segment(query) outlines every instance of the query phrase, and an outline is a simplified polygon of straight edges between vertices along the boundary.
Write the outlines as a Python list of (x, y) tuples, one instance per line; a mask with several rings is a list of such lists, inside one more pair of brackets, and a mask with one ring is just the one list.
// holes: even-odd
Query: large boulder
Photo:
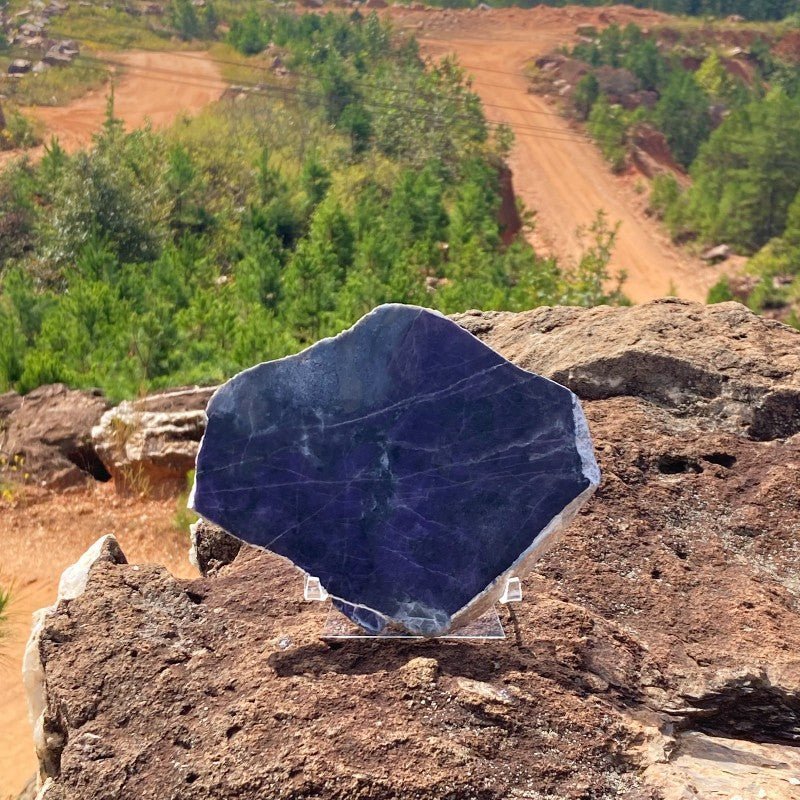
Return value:
[(40, 387), (23, 396), (10, 392), (0, 396), (0, 469), (8, 479), (30, 482), (52, 488), (65, 488), (82, 484), (92, 480), (106, 480), (110, 477), (94, 449), (91, 434), (92, 429), (108, 406), (107, 401), (99, 391), (83, 391), (70, 389), (62, 384), (53, 384)]
[(244, 544), (241, 540), (233, 536), (217, 525), (199, 518), (196, 523), (190, 526), (190, 544), (189, 558), (193, 565), (205, 576), (212, 575), (225, 566), (233, 562)]
[(23, 397), (15, 391), (8, 391), (0, 395), (0, 430), (5, 430), (7, 426), (7, 420), (9, 416), (21, 406)]
[(186, 474), (193, 468), (197, 450), (205, 428), (205, 407), (216, 387), (189, 387), (152, 395), (135, 401), (126, 401), (105, 413), (91, 433), (95, 448), (110, 472), (120, 493), (138, 493), (165, 496), (186, 488)]
[(732, 302), (706, 306), (673, 298), (626, 308), (601, 306), (589, 309), (565, 307), (545, 307), (522, 313), (469, 311), (453, 319), (522, 367), (535, 370), (570, 388), (583, 399), (592, 400), (621, 396), (637, 397), (732, 432), (744, 432), (750, 437), (764, 441), (790, 436), (800, 430), (800, 332), (774, 321), (757, 316), (740, 304)]
[(457, 320), (505, 356), (563, 381), (582, 394), (603, 477), (600, 487), (560, 542), (525, 582), (523, 603), (500, 610), (508, 638), (499, 642), (320, 640), (327, 607), (302, 601), (302, 578), (285, 560), (237, 543), (206, 524), (194, 528), (194, 556), (206, 575), (194, 580), (177, 580), (160, 567), (125, 564), (121, 556), (100, 558), (89, 569), (84, 591), (43, 616), (31, 662), (42, 671), (33, 705), (41, 710), (40, 760), (45, 788), (39, 800), (299, 798), (431, 798), (580, 798), (642, 800), (741, 796), (796, 800), (800, 768), (800, 547), (800, 441), (796, 421), (778, 401), (795, 403), (800, 362), (800, 335), (731, 304), (709, 307), (672, 301), (628, 309), (543, 309), (521, 314), (467, 313)]

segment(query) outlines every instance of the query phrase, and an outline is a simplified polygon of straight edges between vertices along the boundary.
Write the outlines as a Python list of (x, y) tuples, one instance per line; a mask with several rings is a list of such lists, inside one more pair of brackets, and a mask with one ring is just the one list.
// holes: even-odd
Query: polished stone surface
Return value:
[(567, 523), (600, 481), (585, 420), (576, 397), (566, 388), (517, 367), (439, 313), (416, 307), (393, 304), (380, 306), (338, 337), (321, 341), (297, 355), (259, 365), (237, 375), (218, 390), (208, 405), (208, 426), (198, 456), (192, 505), (199, 513), (245, 541), (283, 555), (321, 581), (339, 609), (365, 629), (376, 632), (390, 626), (426, 635), (437, 635), (483, 612), (502, 591), (505, 576), (524, 572), (548, 538)]

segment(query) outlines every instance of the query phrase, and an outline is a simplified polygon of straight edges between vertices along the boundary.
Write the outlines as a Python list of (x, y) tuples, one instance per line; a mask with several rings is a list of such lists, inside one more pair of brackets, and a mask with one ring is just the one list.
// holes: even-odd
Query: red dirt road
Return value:
[(488, 119), (508, 124), (515, 130), (516, 141), (510, 161), (515, 191), (536, 214), (536, 228), (532, 241), (539, 251), (553, 253), (566, 262), (574, 261), (583, 250), (575, 228), (590, 225), (598, 209), (604, 209), (610, 223), (621, 222), (612, 263), (612, 271), (625, 270), (628, 277), (622, 291), (636, 303), (672, 294), (687, 299), (704, 301), (708, 290), (720, 276), (718, 268), (708, 266), (672, 245), (660, 225), (645, 216), (643, 197), (634, 190), (635, 177), (613, 175), (597, 149), (559, 115), (556, 106), (528, 92), (528, 81), (523, 73), (528, 61), (574, 39), (577, 24), (603, 25), (615, 21), (623, 26), (632, 21), (643, 27), (668, 19), (665, 15), (624, 7), (596, 9), (574, 7), (559, 9), (541, 6), (531, 9), (507, 9), (487, 11), (392, 11), (397, 24), (415, 30), (424, 53), (437, 59), (453, 52), (474, 80), (474, 87), (484, 102)]
[[(112, 55), (112, 60), (122, 66), (122, 71), (115, 81), (115, 113), (124, 123), (127, 130), (142, 127), (148, 119), (155, 128), (167, 126), (180, 115), (194, 113), (220, 98), (227, 84), (222, 80), (218, 65), (204, 52), (171, 52), (132, 51)], [(105, 86), (65, 106), (32, 108), (28, 112), (44, 123), (46, 140), (55, 135), (68, 151), (74, 151), (90, 143), (92, 136), (101, 126), (105, 117), (109, 87)], [(0, 153), (0, 165), (20, 154), (16, 152)], [(41, 148), (28, 152), (35, 158)]]
[[(115, 113), (129, 129), (141, 127), (148, 119), (155, 128), (167, 126), (180, 114), (196, 112), (220, 97), (226, 85), (221, 78), (218, 66), (205, 53), (132, 51), (112, 57), (114, 61), (124, 64), (125, 70), (115, 85)], [(68, 106), (36, 109), (34, 113), (67, 149), (76, 149), (90, 141), (92, 135), (102, 124), (106, 111), (107, 88), (89, 94)]]

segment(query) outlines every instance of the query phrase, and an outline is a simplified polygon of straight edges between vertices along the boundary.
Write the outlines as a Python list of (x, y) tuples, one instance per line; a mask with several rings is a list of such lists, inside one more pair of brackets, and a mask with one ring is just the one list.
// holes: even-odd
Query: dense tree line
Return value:
[[(744, 281), (744, 294), (735, 295), (739, 299), (745, 299), (754, 310), (797, 306), (800, 301), (800, 126), (800, 96), (788, 94), (782, 87), (777, 88), (731, 112), (701, 147), (691, 167), (692, 185), (683, 192), (674, 179), (666, 176), (656, 179), (651, 205), (663, 218), (675, 238), (709, 244), (726, 243), (741, 254), (753, 255), (746, 268), (755, 282)], [(728, 280), (724, 278), (709, 297), (714, 300), (734, 299)], [(800, 328), (800, 322), (795, 311), (787, 319)]]
[[(663, 212), (674, 232), (683, 237), (697, 237), (702, 241), (728, 243), (741, 253), (754, 254), (746, 269), (757, 282), (748, 291), (748, 303), (757, 310), (800, 304), (800, 98), (789, 95), (778, 87), (762, 99), (751, 102), (728, 117), (703, 145), (691, 171), (694, 184), (684, 193), (662, 182), (659, 190), (667, 196), (663, 204)], [(727, 280), (723, 279), (711, 299), (732, 299)], [(796, 311), (788, 320), (800, 327)]]
[[(552, 260), (539, 259), (521, 237), (507, 246), (502, 241), (498, 172), (507, 137), (491, 135), (479, 104), (454, 63), (426, 69), (412, 41), (394, 36), (377, 18), (279, 15), (259, 21), (259, 31), (281, 48), (294, 76), (276, 93), (257, 90), (162, 132), (143, 130), (126, 133), (114, 116), (111, 98), (105, 125), (90, 149), (70, 155), (52, 141), (40, 162), (20, 161), (0, 174), (0, 388), (26, 391), (42, 383), (61, 380), (75, 386), (100, 386), (117, 398), (160, 386), (221, 380), (247, 365), (292, 352), (323, 336), (336, 333), (380, 302), (403, 301), (454, 311), (472, 307), (520, 309), (554, 301), (589, 304), (609, 299), (603, 284), (615, 231), (599, 219), (584, 259), (570, 270), (560, 271)], [(242, 52), (251, 49), (251, 35), (231, 29)]]
[[(650, 9), (678, 15), (722, 17), (732, 15), (738, 15), (750, 20), (780, 20), (798, 12), (800, 5), (797, 0), (629, 0), (628, 4), (639, 8)], [(598, 7), (609, 5), (608, 0), (544, 0), (544, 4), (558, 7), (573, 4)], [(431, 0), (431, 4), (445, 7), (462, 8), (475, 7), (479, 0)], [(497, 7), (508, 6), (532, 7), (539, 4), (540, 0), (490, 0), (489, 4)]]

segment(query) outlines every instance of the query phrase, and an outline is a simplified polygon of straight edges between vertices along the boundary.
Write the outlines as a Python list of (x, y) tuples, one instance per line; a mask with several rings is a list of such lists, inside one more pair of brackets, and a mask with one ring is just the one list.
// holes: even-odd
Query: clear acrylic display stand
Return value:
[[(365, 631), (337, 610), (331, 606), (321, 634), (321, 639), (332, 640), (355, 639), (418, 639), (431, 638), (402, 632), (387, 632), (376, 634)], [(492, 607), (489, 611), (459, 628), (436, 638), (446, 640), (505, 640), (505, 632), (496, 607)], [(321, 585), (319, 579), (307, 574), (304, 579), (304, 600), (315, 602), (323, 602), (329, 599), (329, 595)], [(503, 604), (521, 602), (522, 598), (521, 580), (515, 576), (507, 580), (499, 602)]]

